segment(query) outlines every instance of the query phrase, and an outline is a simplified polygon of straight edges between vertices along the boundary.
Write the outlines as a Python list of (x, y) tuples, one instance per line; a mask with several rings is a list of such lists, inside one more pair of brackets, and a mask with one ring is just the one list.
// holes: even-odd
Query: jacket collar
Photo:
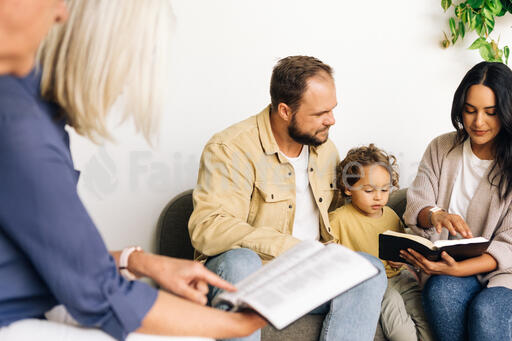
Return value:
[[(278, 145), (273, 134), (270, 121), (270, 105), (269, 105), (257, 115), (257, 123), (260, 140), (265, 154), (269, 155), (274, 154), (278, 154), (281, 161), (281, 153), (279, 153), (280, 150)], [(317, 154), (317, 147), (311, 146), (305, 146), (309, 148), (310, 153), (314, 153)]]

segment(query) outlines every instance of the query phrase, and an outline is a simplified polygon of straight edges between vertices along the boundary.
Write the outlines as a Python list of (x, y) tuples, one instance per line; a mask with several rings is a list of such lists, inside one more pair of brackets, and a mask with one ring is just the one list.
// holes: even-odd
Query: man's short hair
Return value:
[(314, 57), (308, 56), (291, 56), (280, 59), (273, 69), (270, 86), (270, 90), (272, 109), (273, 112), (277, 111), (279, 103), (284, 103), (290, 107), (292, 112), (296, 112), (300, 106), (300, 102), (304, 93), (307, 89), (307, 80), (312, 77), (317, 75), (322, 72), (326, 72), (331, 78), (333, 72), (331, 67)]

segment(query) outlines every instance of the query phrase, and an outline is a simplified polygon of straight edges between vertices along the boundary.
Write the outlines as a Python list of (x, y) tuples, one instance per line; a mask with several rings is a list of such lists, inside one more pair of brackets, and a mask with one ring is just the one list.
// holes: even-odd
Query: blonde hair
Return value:
[(137, 132), (141, 132), (149, 143), (157, 127), (160, 115), (163, 108), (165, 83), (168, 76), (170, 42), (174, 19), (169, 0), (68, 0), (69, 18), (67, 22), (54, 28), (43, 43), (39, 52), (39, 64), (43, 67), (42, 84), (42, 95), (47, 99), (58, 103), (63, 110), (69, 124), (80, 134), (89, 137), (93, 142), (98, 142), (100, 138), (112, 139), (106, 125), (106, 118), (110, 109), (121, 93), (125, 94), (123, 121), (132, 117)]

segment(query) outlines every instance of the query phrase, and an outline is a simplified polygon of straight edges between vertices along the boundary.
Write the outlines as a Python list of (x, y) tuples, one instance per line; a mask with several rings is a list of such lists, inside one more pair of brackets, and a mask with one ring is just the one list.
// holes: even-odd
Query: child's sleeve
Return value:
[(337, 244), (342, 244), (341, 235), (341, 231), (343, 227), (342, 224), (340, 217), (339, 210), (335, 210), (335, 211), (329, 213), (329, 219), (331, 227), (331, 232), (334, 238), (334, 242), (339, 243)]

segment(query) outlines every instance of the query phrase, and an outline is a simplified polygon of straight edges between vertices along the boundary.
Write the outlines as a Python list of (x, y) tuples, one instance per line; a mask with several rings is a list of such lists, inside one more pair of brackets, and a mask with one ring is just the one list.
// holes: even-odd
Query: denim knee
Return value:
[(507, 289), (503, 287), (495, 287), (493, 288), (487, 288), (483, 290), (474, 298), (469, 307), (468, 312), (468, 322), (469, 332), (471, 340), (509, 340), (511, 337), (511, 325), (510, 318), (512, 309), (508, 308), (510, 301), (507, 297)]
[(379, 271), (379, 276), (375, 276), (382, 279), (384, 279), (384, 284), (387, 288), (387, 279), (384, 266), (382, 261), (376, 257), (370, 255), (363, 252), (357, 252), (357, 253), (365, 258), (373, 264)]
[(222, 277), (232, 283), (238, 282), (259, 269), (262, 265), (261, 259), (256, 252), (246, 248), (240, 248), (227, 251), (217, 256), (213, 257), (207, 261), (206, 266), (211, 270), (215, 272)]
[(470, 320), (474, 323), (479, 323), (483, 322), (488, 324), (489, 320), (495, 313), (496, 304), (501, 304), (500, 302), (487, 299), (481, 295), (477, 295), (471, 303), (468, 312)]
[(373, 288), (379, 290), (383, 296), (388, 284), (386, 273), (384, 266), (381, 260), (371, 255), (367, 254), (363, 252), (356, 252), (365, 258), (373, 264), (379, 271), (377, 275), (367, 281), (371, 283)]
[(423, 289), (423, 296), (425, 301), (436, 303), (437, 302), (449, 302), (456, 298), (458, 291), (465, 289), (458, 287), (457, 279), (456, 277), (441, 275), (436, 275), (429, 278)]
[(439, 299), (445, 294), (443, 281), (439, 278), (443, 276), (430, 276), (424, 286), (423, 291), (423, 295), (425, 302), (429, 302), (433, 300)]

